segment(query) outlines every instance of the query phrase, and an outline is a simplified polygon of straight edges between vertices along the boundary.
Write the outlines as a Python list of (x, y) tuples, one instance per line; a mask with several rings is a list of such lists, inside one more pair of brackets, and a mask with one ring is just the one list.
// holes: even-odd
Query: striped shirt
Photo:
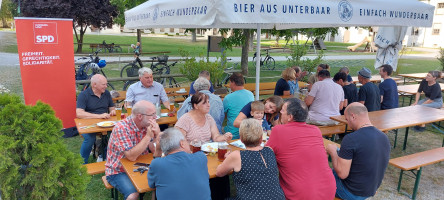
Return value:
[(208, 114), (205, 115), (205, 124), (202, 126), (197, 125), (191, 117), (189, 113), (188, 112), (178, 119), (178, 121), (175, 126), (176, 127), (183, 129), (186, 133), (186, 140), (190, 142), (194, 140), (198, 140), (203, 142), (207, 142), (211, 140), (211, 127), (216, 126), (216, 124), (213, 118)]
[(152, 86), (147, 88), (139, 81), (130, 86), (127, 91), (126, 96), (126, 101), (132, 102), (134, 104), (139, 101), (141, 100), (145, 100), (150, 102), (154, 104), (162, 102), (167, 102), (168, 98), (163, 86), (163, 85), (157, 82), (153, 81), (153, 82)]

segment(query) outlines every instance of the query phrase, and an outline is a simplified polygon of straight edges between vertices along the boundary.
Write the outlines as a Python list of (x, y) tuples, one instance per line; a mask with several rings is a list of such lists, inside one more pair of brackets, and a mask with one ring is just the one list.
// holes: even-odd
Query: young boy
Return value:
[(264, 113), (265, 107), (264, 103), (261, 101), (255, 101), (251, 103), (251, 110), (250, 114), (254, 117), (253, 118), (258, 120), (262, 123), (262, 127), (265, 133), (266, 131), (268, 136), (269, 135), (271, 131), (270, 125), (268, 123), (264, 117)]

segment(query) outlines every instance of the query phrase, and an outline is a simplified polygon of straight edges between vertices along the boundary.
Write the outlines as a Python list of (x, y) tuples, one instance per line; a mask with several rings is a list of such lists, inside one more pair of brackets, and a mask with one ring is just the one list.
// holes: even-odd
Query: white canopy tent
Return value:
[[(131, 29), (162, 28), (226, 28), (249, 29), (257, 29), (257, 55), (260, 55), (260, 41), (261, 29), (283, 29), (306, 28), (362, 26), (399, 26), (430, 27), (433, 21), (434, 7), (416, 0), (318, 0), (200, 0), (151, 0), (125, 12), (126, 28)], [(256, 99), (259, 99), (260, 58), (256, 61)]]

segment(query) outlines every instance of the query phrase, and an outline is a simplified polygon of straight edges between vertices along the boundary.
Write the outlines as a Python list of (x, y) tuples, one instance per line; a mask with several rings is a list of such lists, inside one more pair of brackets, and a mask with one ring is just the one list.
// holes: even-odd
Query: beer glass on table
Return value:
[(122, 119), (121, 117), (122, 113), (122, 103), (115, 103), (115, 106), (116, 118), (118, 121)]
[(201, 150), (201, 144), (202, 144), (200, 140), (194, 140), (192, 141), (191, 141), (190, 145), (192, 153), (195, 153)]
[(218, 160), (220, 161), (224, 161), (225, 157), (226, 152), (227, 154), (228, 148), (228, 144), (225, 142), (219, 142), (218, 145)]

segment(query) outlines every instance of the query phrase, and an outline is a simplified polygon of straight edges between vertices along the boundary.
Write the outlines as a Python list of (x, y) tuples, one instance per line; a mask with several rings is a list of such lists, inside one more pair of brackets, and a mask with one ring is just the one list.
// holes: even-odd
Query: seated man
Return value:
[[(225, 115), (224, 114), (224, 110), (223, 103), (220, 97), (214, 94), (209, 90), (211, 85), (211, 84), (206, 78), (200, 77), (195, 81), (193, 83), (194, 91), (203, 93), (209, 96), (210, 105), (210, 109), (209, 114), (212, 116), (216, 123), (218, 130), (219, 128), (219, 133), (222, 133), (222, 124), (224, 120)], [(193, 109), (191, 105), (191, 97), (193, 96), (189, 96), (183, 103), (182, 107), (178, 110), (177, 115), (178, 120), (181, 117), (186, 113)]]
[(326, 149), (332, 160), (333, 171), (336, 181), (336, 196), (342, 199), (364, 199), (374, 195), (382, 182), (389, 160), (391, 147), (387, 135), (382, 132), (373, 126), (369, 120), (367, 108), (361, 104), (356, 102), (349, 105), (346, 109), (344, 114), (348, 124), (355, 132), (346, 135), (342, 141), (340, 151), (335, 144), (329, 144)]
[(124, 195), (124, 199), (131, 200), (137, 199), (138, 195), (137, 191), (133, 185), (127, 174), (126, 174), (120, 161), (122, 158), (126, 158), (131, 161), (135, 161), (139, 156), (149, 153), (149, 149), (154, 153), (154, 146), (152, 141), (160, 132), (159, 126), (156, 122), (156, 110), (154, 105), (148, 101), (142, 100), (134, 104), (131, 115), (125, 119), (120, 121), (115, 125), (108, 143), (108, 151), (107, 149), (108, 158), (105, 165), (106, 169), (105, 172), (107, 180), (111, 185)]
[(310, 92), (305, 99), (306, 106), (309, 106), (308, 118), (307, 122), (311, 124), (319, 125), (323, 126), (328, 125), (333, 125), (337, 123), (337, 122), (330, 119), (331, 116), (335, 116), (340, 115), (340, 110), (343, 108), (344, 94), (342, 87), (335, 83), (330, 77), (330, 72), (327, 70), (321, 70), (318, 74), (318, 82), (314, 83), (314, 84)]
[(370, 83), (371, 75), (371, 71), (367, 68), (363, 67), (358, 73), (358, 77), (359, 83), (363, 84), (362, 85), (359, 90), (358, 95), (358, 101), (363, 104), (364, 104), (367, 109), (369, 112), (376, 111), (380, 110), (381, 104), (381, 99), (380, 92), (377, 86), (371, 82)]
[(140, 81), (133, 84), (128, 88), (126, 95), (126, 100), (124, 101), (134, 104), (141, 100), (145, 100), (150, 102), (154, 104), (161, 103), (168, 109), (170, 108), (170, 104), (168, 100), (168, 97), (164, 89), (163, 85), (153, 80), (153, 73), (151, 69), (144, 67), (138, 71)]
[[(210, 73), (208, 71), (204, 70), (199, 73), (199, 77), (197, 78), (204, 78), (208, 80), (210, 84), (210, 88), (208, 89), (212, 94), (214, 91), (214, 89), (212, 84), (210, 80)], [(197, 92), (194, 88), (193, 86), (195, 82), (196, 81), (193, 81), (190, 86), (189, 96), (190, 95), (192, 95), (196, 93)]]
[[(91, 77), (91, 87), (83, 91), (78, 95), (76, 109), (76, 117), (88, 119), (88, 118), (107, 119), (111, 116), (115, 115), (115, 109), (110, 92), (106, 90), (107, 86), (107, 81), (105, 77), (101, 74), (97, 74)], [(84, 139), (80, 151), (81, 156), (84, 160), (84, 164), (87, 164), (93, 146), (96, 140), (96, 133), (92, 133), (90, 134), (82, 134)]]
[(177, 129), (173, 128), (169, 128), (160, 135), (160, 140), (159, 145), (165, 157), (154, 159), (151, 163), (148, 173), (148, 185), (152, 188), (156, 188), (156, 195), (158, 199), (171, 199), (194, 200), (207, 200), (211, 199), (211, 194), (209, 184), (209, 177), (207, 163), (207, 157), (201, 151), (191, 154), (190, 149), (190, 145), (187, 141), (182, 133)]
[(232, 92), (225, 97), (223, 101), (224, 109), (225, 114), (226, 112), (227, 122), (227, 126), (224, 127), (224, 131), (232, 133), (234, 139), (239, 139), (239, 128), (235, 127), (233, 124), (235, 120), (244, 106), (250, 102), (255, 100), (254, 99), (253, 93), (245, 89), (244, 88), (244, 79), (242, 74), (238, 73), (233, 73), (230, 77), (230, 88)]
[(322, 70), (328, 70), (328, 71), (330, 70), (330, 66), (327, 64), (320, 64), (319, 66), (318, 64), (317, 70), (315, 74), (311, 74), (308, 79), (308, 81), (307, 81), (309, 85), (308, 84), (308, 88), (310, 91), (314, 83), (318, 81), (318, 73)]
[(273, 128), (269, 139), (266, 145), (272, 148), (275, 154), (278, 167), (280, 184), (284, 192), (286, 199), (299, 199), (322, 200), (333, 199), (336, 187), (334, 177), (328, 164), (328, 160), (323, 143), (321, 131), (318, 127), (311, 125), (305, 123), (308, 113), (306, 108), (300, 99), (292, 98), (286, 100), (281, 110), (281, 119), (282, 125), (278, 125)]
[(398, 95), (397, 83), (390, 77), (393, 71), (393, 69), (390, 65), (386, 64), (379, 67), (379, 73), (384, 81), (379, 84), (379, 89), (381, 97), (381, 110), (391, 109), (394, 108), (398, 108), (398, 102), (399, 104)]
[(358, 90), (355, 84), (351, 83), (352, 82), (347, 81), (347, 77), (346, 73), (342, 72), (337, 72), (339, 73), (336, 73), (333, 79), (338, 85), (342, 86), (344, 93), (344, 99), (343, 108), (340, 112), (342, 116), (344, 113), (345, 108), (350, 104), (358, 101)]

